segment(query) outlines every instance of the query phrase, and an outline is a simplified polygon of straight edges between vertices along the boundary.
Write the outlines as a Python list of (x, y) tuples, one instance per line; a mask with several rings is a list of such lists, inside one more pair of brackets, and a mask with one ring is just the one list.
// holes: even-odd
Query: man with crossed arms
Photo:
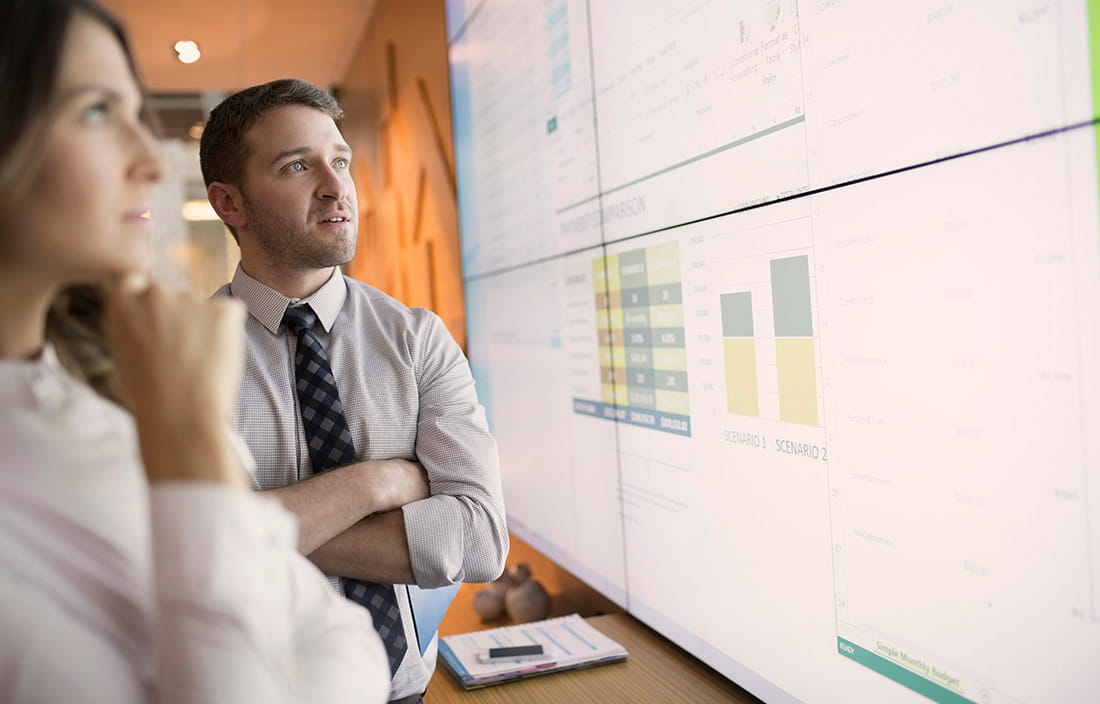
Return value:
[(200, 157), (209, 200), (241, 246), (241, 262), (232, 280), (216, 294), (235, 297), (247, 304), (247, 359), (237, 413), (238, 428), (256, 458), (258, 488), (277, 496), (300, 520), (300, 549), (330, 577), (334, 587), (371, 610), (391, 660), (392, 702), (419, 702), (436, 664), (436, 639), (420, 654), (405, 583), (430, 588), (465, 582), (489, 582), (501, 574), (508, 546), (497, 452), (476, 394), (468, 362), (437, 316), (422, 308), (410, 309), (374, 288), (343, 276), (337, 267), (354, 257), (357, 238), (357, 199), (350, 172), (351, 152), (335, 123), (343, 114), (332, 95), (304, 81), (289, 79), (252, 87), (230, 96), (213, 110), (201, 140)]

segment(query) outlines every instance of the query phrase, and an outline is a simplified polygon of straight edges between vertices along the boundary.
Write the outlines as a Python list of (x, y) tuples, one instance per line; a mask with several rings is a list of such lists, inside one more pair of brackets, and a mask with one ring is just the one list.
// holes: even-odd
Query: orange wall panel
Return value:
[(439, 314), (459, 343), (465, 347), (465, 316), (461, 280), (444, 10), (439, 0), (380, 0), (347, 73), (336, 90), (347, 115), (341, 126), (355, 154), (355, 171), (360, 207), (361, 234), (358, 253), (348, 268), (348, 274), (381, 289), (410, 305), (427, 307)]

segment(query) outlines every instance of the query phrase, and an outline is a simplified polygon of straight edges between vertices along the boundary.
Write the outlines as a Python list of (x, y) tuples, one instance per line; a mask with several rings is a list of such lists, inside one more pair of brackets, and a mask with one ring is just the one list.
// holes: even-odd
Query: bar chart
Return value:
[(811, 309), (808, 255), (771, 260), (771, 279), (781, 420), (818, 426), (816, 369)]
[(811, 426), (820, 426), (818, 368), (813, 312), (810, 258), (807, 253), (791, 256), (758, 255), (745, 258), (738, 269), (756, 268), (761, 275), (741, 286), (734, 282), (726, 282), (724, 287), (734, 289), (719, 294), (723, 364), (725, 375), (726, 409), (730, 414), (754, 417), (776, 416), (777, 420)]
[(727, 405), (730, 413), (758, 417), (760, 408), (753, 320), (752, 315), (752, 291), (740, 291), (721, 295), (723, 348), (726, 376)]

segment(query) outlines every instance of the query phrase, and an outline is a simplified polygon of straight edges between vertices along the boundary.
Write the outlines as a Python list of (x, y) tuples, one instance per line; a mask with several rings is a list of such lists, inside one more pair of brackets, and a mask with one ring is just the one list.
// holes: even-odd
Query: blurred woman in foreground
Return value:
[(0, 702), (383, 702), (389, 690), (389, 667), (367, 612), (332, 592), (319, 572), (295, 551), (297, 525), (281, 507), (250, 492), (239, 451), (226, 429), (241, 374), (243, 309), (230, 300), (206, 301), (149, 287), (143, 280), (150, 234), (149, 187), (165, 170), (142, 116), (142, 96), (122, 30), (107, 13), (87, 0), (0, 0), (0, 635)]

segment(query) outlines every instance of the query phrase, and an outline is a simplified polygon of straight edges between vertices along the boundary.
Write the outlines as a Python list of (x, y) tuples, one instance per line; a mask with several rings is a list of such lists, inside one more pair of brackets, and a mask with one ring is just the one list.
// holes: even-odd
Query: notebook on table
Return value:
[[(443, 664), (465, 689), (472, 689), (534, 676), (622, 661), (627, 658), (627, 651), (618, 643), (592, 626), (577, 614), (567, 616), (440, 638), (439, 651)], [(490, 649), (533, 644), (543, 646), (545, 655), (539, 658), (500, 662), (483, 662), (483, 657)]]

